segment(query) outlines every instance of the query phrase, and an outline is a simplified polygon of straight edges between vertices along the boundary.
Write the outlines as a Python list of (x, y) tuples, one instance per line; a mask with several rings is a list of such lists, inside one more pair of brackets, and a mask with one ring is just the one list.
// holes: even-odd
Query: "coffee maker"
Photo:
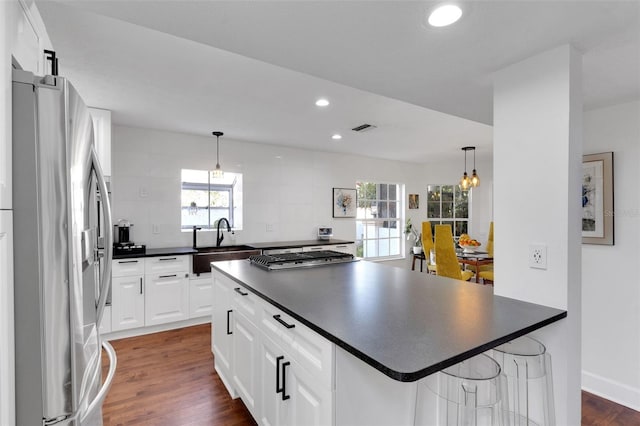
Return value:
[(130, 240), (130, 230), (133, 225), (127, 219), (121, 219), (114, 226), (114, 244), (113, 255), (119, 255), (134, 254), (136, 255), (145, 253), (146, 249), (146, 245), (136, 244)]

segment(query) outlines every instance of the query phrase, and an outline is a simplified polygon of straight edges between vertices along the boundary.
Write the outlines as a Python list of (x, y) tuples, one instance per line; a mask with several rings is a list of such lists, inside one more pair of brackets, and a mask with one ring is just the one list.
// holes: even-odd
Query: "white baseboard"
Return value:
[(638, 411), (640, 411), (640, 388), (637, 388), (582, 370), (582, 389), (588, 392)]
[(151, 326), (124, 330), (101, 334), (102, 338), (108, 341), (144, 335), (180, 328), (211, 322), (211, 315), (207, 316), (195, 318), (186, 320)]

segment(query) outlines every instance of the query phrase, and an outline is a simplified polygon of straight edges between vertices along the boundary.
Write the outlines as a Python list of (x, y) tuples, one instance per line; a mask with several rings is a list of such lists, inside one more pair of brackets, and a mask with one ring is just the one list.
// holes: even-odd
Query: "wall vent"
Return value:
[(363, 132), (375, 129), (377, 127), (374, 125), (368, 124), (364, 123), (366, 124), (363, 124), (353, 128), (352, 130), (358, 132)]

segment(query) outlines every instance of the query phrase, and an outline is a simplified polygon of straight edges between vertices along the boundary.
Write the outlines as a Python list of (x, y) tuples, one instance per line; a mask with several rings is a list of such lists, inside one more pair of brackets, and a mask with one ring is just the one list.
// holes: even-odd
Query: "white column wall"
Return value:
[(582, 387), (586, 390), (640, 411), (640, 285), (636, 269), (640, 262), (638, 243), (640, 236), (640, 192), (638, 188), (638, 165), (640, 161), (640, 102), (636, 101), (585, 112), (584, 122), (584, 154), (614, 151), (614, 198), (615, 246), (582, 245), (582, 301), (583, 305), (582, 342), (583, 366)]
[[(556, 419), (558, 425), (580, 424), (580, 217), (579, 204), (581, 169), (581, 58), (570, 46), (563, 46), (508, 67), (496, 73), (494, 83), (494, 198), (496, 274), (495, 294), (567, 310), (568, 318), (535, 333), (546, 345), (553, 358)], [(546, 244), (548, 263), (546, 270), (528, 268), (528, 244)]]

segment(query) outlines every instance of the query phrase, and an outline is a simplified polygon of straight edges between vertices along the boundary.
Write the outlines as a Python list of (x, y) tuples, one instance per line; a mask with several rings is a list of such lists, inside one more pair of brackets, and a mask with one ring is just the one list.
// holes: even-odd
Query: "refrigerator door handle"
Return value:
[(94, 147), (91, 147), (91, 157), (92, 169), (95, 171), (99, 188), (101, 194), (105, 194), (102, 198), (101, 205), (103, 209), (104, 221), (104, 247), (105, 257), (104, 266), (101, 279), (100, 292), (97, 305), (97, 316), (96, 323), (99, 328), (106, 303), (109, 290), (111, 286), (111, 273), (113, 250), (113, 241), (112, 228), (113, 228), (109, 198), (106, 194), (108, 194), (108, 187), (103, 173)]
[[(108, 341), (103, 341), (102, 346), (107, 354), (109, 361), (109, 370), (102, 386), (94, 399), (88, 406), (85, 412), (81, 416), (80, 421), (80, 425), (84, 424), (84, 422), (92, 413), (96, 408), (101, 407), (104, 400), (111, 386), (116, 370), (117, 360), (115, 351)], [(97, 368), (101, 368), (99, 363)]]

